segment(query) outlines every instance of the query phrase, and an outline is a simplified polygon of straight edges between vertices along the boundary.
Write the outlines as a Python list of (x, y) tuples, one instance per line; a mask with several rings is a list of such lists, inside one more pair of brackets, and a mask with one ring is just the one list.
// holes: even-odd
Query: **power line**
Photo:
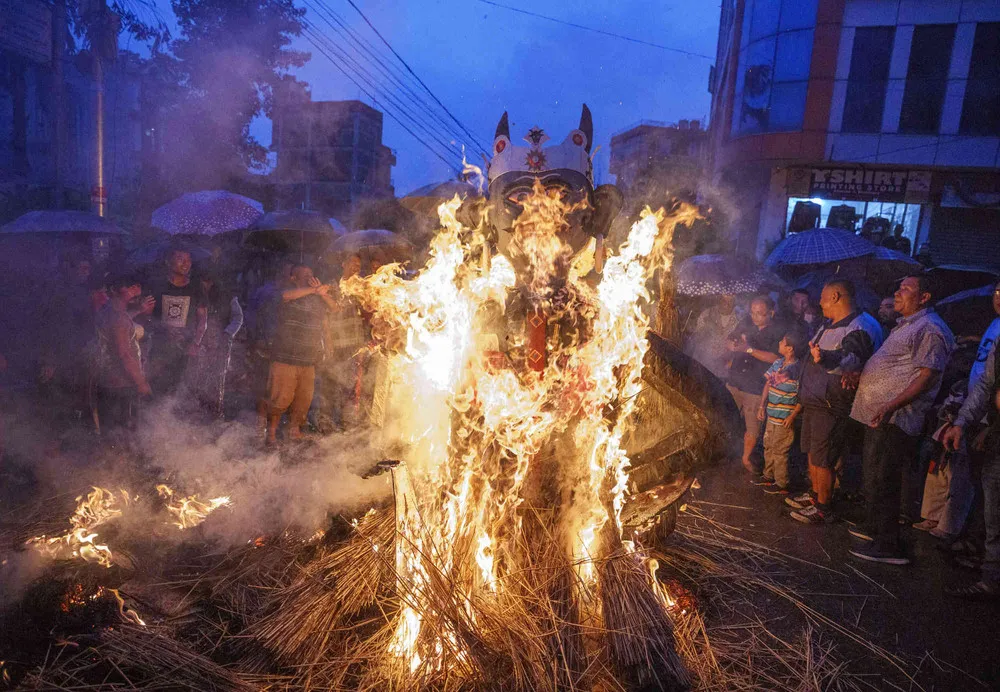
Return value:
[[(343, 32), (331, 26), (336, 31), (352, 40), (382, 68), (389, 78), (398, 84), (447, 131), (452, 139), (462, 140), (463, 136), (453, 129), (454, 125), (450, 123), (437, 112), (432, 105), (405, 83), (406, 75), (391, 59), (385, 61), (371, 42), (350, 27), (344, 18), (330, 8), (324, 0), (315, 0), (316, 3), (323, 7), (330, 16), (343, 28)], [(477, 148), (485, 154), (485, 151), (473, 137), (473, 148)]]
[[(307, 41), (322, 54), (365, 94), (374, 101), (378, 100), (342, 63), (343, 59), (335, 57), (314, 39), (312, 30), (307, 24), (303, 33)], [(423, 138), (419, 136), (405, 123), (387, 108), (385, 113), (398, 124), (409, 134), (449, 167), (456, 172), (458, 168)]]
[[(439, 136), (443, 131), (445, 140), (461, 140), (462, 136), (453, 131), (451, 125), (428, 103), (417, 94), (401, 79), (394, 74), (389, 65), (374, 50), (367, 48), (362, 42), (364, 37), (359, 37), (338, 15), (320, 0), (314, 0), (317, 7), (313, 7), (305, 0), (307, 6), (311, 7), (339, 37), (346, 38), (348, 44), (353, 43), (361, 51), (357, 54), (390, 81), (402, 88), (404, 98), (408, 96), (414, 104), (413, 108), (406, 107), (407, 112), (419, 113), (423, 112), (433, 121), (430, 125), (424, 120), (425, 128), (430, 132), (436, 132)], [(328, 17), (318, 10), (321, 5)], [(313, 31), (321, 31), (314, 23)], [(355, 59), (354, 63), (361, 69), (361, 65)], [(331, 17), (337, 24), (331, 22)], [(380, 87), (373, 85), (376, 89)]]
[[(687, 56), (715, 60), (714, 56), (707, 55), (654, 43), (647, 41), (567, 21), (499, 3), (492, 0), (478, 0), (479, 2), (525, 15), (576, 28), (663, 50), (679, 53)], [(348, 0), (353, 5), (354, 3)]]
[(473, 142), (485, 153), (486, 149), (482, 146), (471, 132), (462, 124), (430, 89), (427, 85), (414, 71), (410, 66), (382, 35), (355, 3), (354, 0), (346, 0), (355, 9), (376, 35), (402, 64), (407, 70), (427, 92), (441, 107)]
[[(306, 23), (310, 32), (317, 40), (321, 40), (329, 51), (333, 52), (338, 58), (354, 72), (354, 76), (367, 83), (371, 90), (377, 94), (380, 90), (377, 79), (366, 69), (331, 39), (312, 25)], [(402, 116), (409, 119), (413, 125), (424, 132), (434, 141), (450, 153), (451, 147), (446, 137), (442, 139), (441, 134), (427, 124), (426, 120), (416, 118), (406, 104), (400, 102), (394, 94), (381, 90), (384, 98), (372, 96), (373, 100), (381, 101), (383, 105), (391, 105), (398, 109)]]

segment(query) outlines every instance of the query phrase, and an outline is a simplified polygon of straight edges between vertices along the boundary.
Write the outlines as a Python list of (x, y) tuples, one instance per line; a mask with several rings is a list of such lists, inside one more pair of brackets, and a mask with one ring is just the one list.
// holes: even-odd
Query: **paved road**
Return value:
[[(918, 679), (925, 690), (1000, 690), (1000, 603), (972, 603), (945, 597), (943, 587), (973, 580), (977, 574), (949, 564), (935, 548), (933, 536), (908, 528), (903, 534), (913, 548), (914, 563), (904, 568), (861, 561), (849, 555), (848, 525), (843, 521), (827, 526), (806, 526), (791, 519), (781, 498), (764, 494), (738, 464), (728, 463), (708, 470), (699, 475), (700, 489), (692, 491), (691, 506), (721, 522), (741, 529), (739, 536), (847, 575), (835, 575), (819, 567), (797, 564), (790, 584), (816, 609), (859, 631), (872, 641), (912, 661), (921, 670)], [(879, 666), (867, 655), (849, 645), (840, 652), (856, 666)], [(845, 513), (849, 519), (858, 517), (860, 507), (849, 507)]]

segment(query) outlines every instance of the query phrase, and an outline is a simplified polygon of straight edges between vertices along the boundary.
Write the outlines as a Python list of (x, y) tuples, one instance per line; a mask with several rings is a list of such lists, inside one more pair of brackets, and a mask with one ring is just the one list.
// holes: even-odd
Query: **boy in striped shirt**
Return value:
[(794, 329), (787, 332), (779, 344), (779, 357), (765, 373), (765, 385), (757, 415), (758, 419), (766, 422), (763, 442), (765, 462), (762, 483), (767, 493), (787, 495), (789, 482), (789, 454), (795, 439), (794, 422), (803, 408), (798, 399), (798, 387), (803, 364), (802, 359), (808, 348), (808, 337), (802, 330)]

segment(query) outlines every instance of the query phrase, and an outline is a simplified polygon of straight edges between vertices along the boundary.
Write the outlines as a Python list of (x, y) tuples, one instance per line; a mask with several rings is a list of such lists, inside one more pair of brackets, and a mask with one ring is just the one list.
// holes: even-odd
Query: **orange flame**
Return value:
[[(461, 650), (454, 632), (422, 627), (431, 606), (424, 598), (433, 568), (467, 598), (491, 598), (502, 594), (522, 527), (519, 508), (534, 489), (526, 483), (544, 447), (557, 435), (568, 435), (558, 471), (569, 490), (561, 495), (566, 551), (586, 583), (594, 580), (594, 560), (602, 556), (596, 538), (609, 523), (620, 540), (622, 510), (627, 493), (629, 461), (624, 446), (641, 381), (643, 359), (647, 349), (646, 284), (655, 269), (669, 269), (671, 225), (663, 212), (644, 212), (617, 253), (609, 256), (596, 287), (583, 278), (595, 264), (585, 256), (596, 244), (574, 253), (570, 215), (581, 208), (536, 185), (514, 225), (509, 258), (487, 252), (484, 238), (457, 222), (458, 198), (439, 207), (442, 229), (432, 242), (429, 262), (412, 280), (404, 280), (397, 266), (384, 266), (372, 277), (346, 279), (340, 288), (372, 313), (390, 367), (387, 425), (381, 432), (385, 445), (405, 447), (406, 464), (394, 470), (397, 521), (396, 570), (404, 594), (389, 651), (404, 662), (409, 673), (441, 668), (443, 652)], [(501, 366), (494, 353), (505, 339), (509, 356), (514, 359), (526, 343), (517, 329), (498, 330), (516, 284), (533, 308), (547, 310), (563, 332), (547, 339), (550, 356), (542, 373)]]

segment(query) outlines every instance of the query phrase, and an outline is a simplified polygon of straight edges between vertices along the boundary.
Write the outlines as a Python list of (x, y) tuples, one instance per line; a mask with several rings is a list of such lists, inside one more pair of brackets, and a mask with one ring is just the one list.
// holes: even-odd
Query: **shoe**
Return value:
[(922, 531), (932, 532), (938, 525), (939, 521), (928, 519), (926, 519), (916, 524), (914, 524), (912, 528)]
[(872, 533), (858, 525), (849, 527), (848, 532), (854, 538), (864, 542), (870, 542), (874, 540)]
[(763, 490), (765, 494), (783, 496), (788, 498), (790, 494), (788, 488), (779, 486), (775, 484), (774, 485), (767, 487)]
[(834, 516), (829, 510), (821, 510), (818, 506), (814, 505), (800, 510), (791, 511), (790, 516), (797, 521), (808, 524), (828, 524), (834, 522)]
[(908, 526), (913, 525), (914, 521), (910, 516), (904, 514), (900, 514), (898, 518), (898, 524), (902, 526)]
[(880, 548), (874, 542), (853, 547), (849, 550), (850, 554), (858, 558), (869, 561), (900, 566), (910, 564), (910, 559), (900, 551), (890, 551)]
[(800, 510), (815, 505), (815, 500), (811, 493), (805, 492), (793, 497), (789, 497), (785, 499), (785, 504), (795, 509), (799, 509)]
[(963, 587), (946, 588), (945, 593), (950, 596), (970, 600), (989, 601), (1000, 600), (1000, 588), (988, 584), (982, 581)]
[(762, 475), (757, 479), (752, 481), (752, 485), (764, 487), (774, 486), (776, 483), (774, 478), (768, 477)]

